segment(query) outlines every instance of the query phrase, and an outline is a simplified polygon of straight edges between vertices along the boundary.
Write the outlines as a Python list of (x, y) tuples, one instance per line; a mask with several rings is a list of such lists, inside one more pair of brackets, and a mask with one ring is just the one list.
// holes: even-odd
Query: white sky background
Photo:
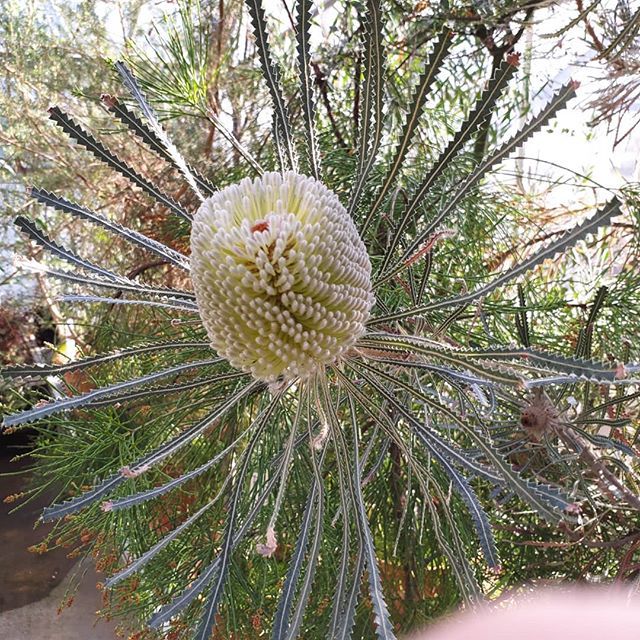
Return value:
[[(594, 110), (588, 105), (596, 96), (602, 81), (607, 78), (607, 66), (594, 58), (594, 51), (586, 44), (584, 23), (580, 23), (564, 36), (553, 38), (543, 38), (545, 34), (554, 33), (575, 16), (575, 6), (571, 3), (564, 7), (537, 13), (530, 34), (525, 34), (522, 40), (522, 47), (526, 46), (527, 37), (531, 39), (534, 56), (531, 67), (531, 85), (534, 90), (551, 80), (551, 86), (533, 101), (533, 108), (536, 112), (550, 96), (553, 87), (557, 88), (571, 78), (578, 81), (577, 98), (569, 103), (569, 108), (560, 113), (553, 131), (542, 130), (525, 146), (525, 155), (550, 160), (576, 172), (589, 176), (596, 182), (611, 189), (617, 189), (629, 182), (640, 181), (640, 128), (636, 128), (625, 140), (613, 148), (615, 135), (608, 130), (608, 124), (604, 123), (596, 127), (589, 126)], [(640, 104), (636, 104), (624, 120), (622, 130), (628, 128), (640, 109)], [(553, 199), (567, 196), (566, 189), (558, 189)], [(538, 163), (535, 173), (552, 172)], [(602, 6), (616, 4), (607, 0)]]

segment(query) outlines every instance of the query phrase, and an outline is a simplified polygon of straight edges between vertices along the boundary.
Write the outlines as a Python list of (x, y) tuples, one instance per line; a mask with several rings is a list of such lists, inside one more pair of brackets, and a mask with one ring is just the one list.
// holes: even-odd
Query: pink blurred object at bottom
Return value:
[(620, 590), (601, 588), (574, 588), (570, 590), (546, 589), (511, 600), (507, 603), (484, 607), (475, 612), (469, 611), (453, 615), (406, 638), (406, 640), (640, 640), (640, 599)]

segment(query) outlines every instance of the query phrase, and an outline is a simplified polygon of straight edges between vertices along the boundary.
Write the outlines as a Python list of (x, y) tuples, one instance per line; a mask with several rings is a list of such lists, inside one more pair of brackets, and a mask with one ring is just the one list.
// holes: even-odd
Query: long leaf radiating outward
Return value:
[(346, 590), (346, 596), (344, 606), (339, 616), (336, 620), (336, 625), (334, 634), (330, 636), (332, 640), (348, 640), (352, 637), (355, 620), (356, 609), (361, 588), (362, 576), (364, 572), (366, 562), (363, 543), (359, 540), (354, 567), (349, 586)]
[(338, 471), (338, 475), (346, 486), (352, 503), (356, 511), (355, 523), (358, 536), (363, 543), (369, 578), (369, 594), (373, 608), (375, 629), (378, 640), (396, 640), (383, 592), (381, 579), (379, 573), (374, 543), (370, 529), (362, 495), (358, 446), (359, 439), (356, 434), (357, 426), (353, 425), (354, 432), (353, 449), (353, 460), (349, 455), (349, 448), (343, 430), (343, 426), (338, 417), (326, 379), (322, 378), (319, 386), (318, 401), (332, 434), (335, 454)]
[(254, 31), (256, 46), (261, 67), (272, 100), (274, 112), (274, 134), (282, 171), (288, 166), (295, 171), (297, 170), (297, 159), (294, 144), (294, 139), (288, 111), (282, 91), (279, 71), (271, 56), (264, 11), (261, 0), (245, 0), (251, 19)]
[(76, 123), (58, 107), (54, 106), (49, 109), (50, 116), (69, 136), (99, 159), (138, 186), (148, 195), (180, 217), (188, 221), (192, 221), (192, 217), (174, 200), (137, 172)]
[(600, 227), (608, 225), (613, 217), (620, 213), (620, 202), (617, 198), (613, 198), (589, 219), (564, 233), (561, 237), (535, 253), (529, 258), (509, 269), (484, 286), (468, 293), (400, 311), (376, 317), (368, 322), (369, 327), (409, 317), (414, 317), (437, 310), (467, 304), (486, 296), (499, 287), (539, 265), (548, 259), (552, 259), (589, 235), (595, 233)]
[[(438, 544), (449, 562), (466, 601), (470, 603), (477, 602), (481, 597), (481, 593), (468, 559), (463, 550), (463, 545), (453, 525), (449, 534), (453, 547), (449, 543), (440, 526), (438, 512), (428, 497), (434, 492), (438, 495), (441, 491), (437, 483), (429, 481), (425, 478), (417, 465), (412, 452), (408, 449), (404, 439), (399, 433), (396, 424), (377, 403), (373, 402), (371, 396), (358, 388), (349, 378), (346, 374), (336, 369), (336, 374), (360, 406), (388, 435), (396, 444), (415, 473), (422, 488), (423, 495), (427, 496), (426, 504), (431, 514)], [(381, 395), (385, 393), (384, 387), (379, 381), (375, 381), (374, 391)], [(451, 514), (445, 511), (445, 517), (450, 518)], [(447, 502), (443, 497), (441, 501), (443, 505)], [(427, 485), (433, 486), (432, 492)]]
[[(539, 514), (550, 522), (557, 522), (562, 518), (554, 501), (547, 500), (544, 491), (532, 491), (531, 482), (524, 479), (502, 457), (488, 438), (478, 433), (472, 425), (467, 425), (454, 411), (415, 387), (386, 373), (362, 363), (353, 366), (362, 374), (364, 369), (378, 377), (406, 391), (416, 399), (421, 401), (453, 422), (463, 431), (486, 457), (489, 463), (502, 474), (509, 487), (515, 491), (521, 498), (535, 509)], [(393, 406), (409, 421), (415, 420), (399, 402), (392, 395), (384, 390), (384, 397)]]
[[(101, 100), (107, 109), (121, 122), (159, 156), (170, 163), (179, 168), (175, 162), (173, 156), (167, 151), (161, 138), (151, 129), (128, 107), (119, 101), (117, 97), (107, 94), (102, 94)], [(199, 189), (203, 191), (205, 195), (212, 195), (216, 191), (216, 187), (193, 167), (185, 162), (187, 168)]]
[(206, 116), (209, 121), (222, 136), (237, 151), (239, 155), (243, 157), (256, 175), (260, 176), (264, 174), (264, 170), (258, 161), (240, 141), (223, 123), (211, 107), (206, 107), (205, 112)]
[(443, 363), (477, 371), (489, 382), (493, 379), (494, 374), (491, 369), (502, 362), (507, 364), (505, 368), (518, 371), (522, 386), (526, 386), (529, 381), (520, 376), (526, 372), (531, 372), (547, 374), (551, 372), (560, 372), (580, 378), (600, 382), (614, 382), (619, 370), (591, 360), (569, 357), (529, 348), (502, 346), (492, 346), (484, 349), (478, 348), (459, 348), (439, 345), (426, 338), (386, 333), (371, 333), (361, 340), (362, 344), (373, 345), (380, 349), (400, 350), (412, 356), (420, 355), (438, 359)]
[(214, 505), (216, 500), (215, 499), (210, 501), (194, 513), (181, 524), (161, 539), (147, 551), (137, 558), (124, 569), (105, 580), (104, 587), (108, 590), (123, 580), (129, 577), (146, 565), (150, 561), (163, 549), (165, 548), (183, 532), (193, 524), (210, 508)]
[(162, 127), (158, 119), (130, 69), (121, 61), (117, 61), (114, 66), (129, 91), (140, 107), (155, 134), (168, 154), (172, 164), (180, 171), (193, 191), (200, 200), (204, 201), (204, 197), (200, 190), (200, 185), (193, 174), (191, 169), (175, 146), (171, 141)]
[[(267, 424), (266, 418), (260, 425), (246, 447), (237, 473), (234, 479), (234, 487), (229, 502), (228, 511), (220, 558), (220, 566), (204, 606), (204, 611), (201, 617), (196, 631), (193, 640), (209, 640), (215, 626), (218, 607), (222, 597), (231, 560), (231, 556), (234, 546), (236, 520), (240, 505), (241, 494), (253, 452), (258, 443)], [(280, 402), (280, 395), (277, 395), (270, 403), (269, 415)]]
[(228, 382), (240, 380), (247, 375), (242, 372), (236, 371), (217, 375), (205, 377), (182, 383), (176, 383), (165, 385), (153, 385), (140, 390), (121, 392), (113, 396), (109, 396), (102, 399), (95, 399), (85, 406), (93, 408), (111, 406), (115, 403), (119, 403), (142, 399), (147, 400), (155, 396), (167, 396), (184, 391), (204, 387), (215, 388), (224, 382)]
[[(137, 475), (157, 464), (186, 445), (214, 424), (242, 400), (260, 388), (260, 383), (251, 382), (230, 395), (228, 399), (196, 424), (175, 436), (148, 453), (129, 463), (128, 467), (131, 475)], [(110, 493), (127, 480), (128, 476), (118, 472), (105, 479), (89, 490), (66, 501), (45, 508), (40, 519), (45, 522), (55, 520), (76, 512), (89, 506)]]
[(377, 279), (377, 283), (385, 282), (399, 272), (414, 253), (436, 230), (439, 225), (451, 214), (462, 200), (480, 181), (489, 171), (516, 151), (531, 137), (557, 115), (575, 95), (575, 83), (571, 80), (560, 89), (538, 114), (521, 127), (515, 134), (480, 162), (476, 167), (462, 182), (455, 192), (424, 230), (419, 232), (406, 247), (396, 266)]
[(14, 224), (31, 239), (41, 246), (50, 253), (64, 260), (68, 263), (98, 274), (114, 282), (126, 284), (128, 279), (116, 274), (87, 260), (81, 258), (71, 251), (57, 244), (33, 222), (23, 216), (19, 216), (14, 220)]
[(156, 300), (107, 297), (94, 295), (65, 295), (57, 298), (58, 301), (71, 303), (75, 302), (88, 303), (105, 303), (113, 305), (136, 305), (163, 308), (177, 310), (197, 314), (198, 310), (197, 305), (188, 300), (181, 299), (179, 300), (166, 297)]
[(6, 416), (3, 423), (6, 427), (35, 421), (47, 416), (81, 407), (95, 400), (150, 383), (156, 380), (187, 371), (215, 365), (225, 361), (221, 358), (216, 358), (186, 363), (122, 382), (116, 383), (74, 396), (62, 398), (22, 412)]
[(381, 185), (374, 202), (371, 206), (361, 228), (361, 234), (364, 235), (379, 208), (389, 192), (402, 167), (421, 116), (429, 93), (443, 62), (448, 54), (452, 41), (453, 32), (446, 27), (441, 33), (426, 63), (423, 71), (409, 101), (410, 109), (406, 112), (399, 140), (394, 150), (392, 158), (384, 176), (380, 181)]
[(275, 404), (271, 403), (255, 419), (236, 439), (223, 450), (198, 467), (179, 476), (163, 484), (141, 492), (111, 501), (109, 505), (109, 510), (114, 511), (129, 508), (158, 497), (172, 490), (186, 482), (200, 475), (213, 467), (238, 445), (239, 442), (245, 438), (255, 429), (261, 429), (270, 418), (275, 408)]
[(358, 447), (359, 438), (358, 433), (358, 426), (353, 405), (351, 405), (351, 420), (353, 445), (353, 482), (356, 516), (360, 524), (360, 529), (363, 540), (368, 577), (369, 577), (369, 594), (372, 602), (377, 636), (381, 640), (394, 640), (395, 636), (383, 592), (382, 583), (379, 572), (373, 537), (370, 528), (362, 491), (362, 479), (360, 475), (360, 469)]
[(189, 270), (189, 261), (188, 257), (161, 243), (109, 219), (102, 215), (56, 195), (43, 189), (31, 188), (31, 196), (41, 203), (98, 225), (118, 235), (132, 243), (142, 247), (184, 270)]
[(158, 342), (138, 345), (121, 349), (111, 352), (89, 357), (59, 365), (54, 365), (37, 363), (29, 365), (22, 365), (10, 366), (0, 369), (0, 377), (5, 377), (26, 379), (31, 377), (58, 376), (71, 371), (75, 371), (98, 365), (110, 363), (121, 359), (161, 351), (200, 349), (210, 349), (209, 343), (201, 341), (177, 341), (173, 342)]
[(366, 0), (367, 10), (361, 19), (365, 34), (364, 77), (361, 112), (362, 116), (359, 128), (358, 161), (352, 189), (347, 210), (352, 216), (362, 195), (367, 179), (376, 159), (379, 148), (383, 130), (384, 66), (384, 58), (382, 40), (382, 21), (379, 0)]
[(305, 128), (306, 148), (311, 175), (318, 180), (320, 179), (320, 158), (317, 143), (314, 123), (315, 117), (315, 106), (313, 94), (313, 86), (310, 73), (311, 64), (309, 42), (309, 38), (312, 0), (298, 0), (297, 9), (297, 25), (296, 32), (298, 60), (297, 59)]
[(185, 303), (195, 303), (195, 295), (190, 292), (174, 289), (164, 289), (142, 284), (128, 278), (120, 277), (117, 280), (113, 278), (84, 276), (75, 272), (54, 269), (40, 263), (28, 261), (18, 261), (21, 267), (25, 270), (44, 274), (50, 277), (91, 287), (117, 289), (122, 292), (131, 292), (143, 295), (157, 296), (179, 300)]
[(494, 569), (500, 568), (500, 561), (491, 525), (487, 515), (477, 495), (467, 480), (448, 460), (445, 456), (436, 454), (436, 458), (450, 479), (455, 492), (462, 499), (470, 513), (474, 523), (479, 543), (488, 566)]
[(298, 636), (310, 595), (316, 570), (320, 556), (320, 549), (322, 541), (324, 518), (322, 487), (321, 483), (316, 485), (319, 487), (318, 496), (316, 500), (317, 506), (315, 514), (313, 536), (311, 539), (311, 545), (308, 556), (307, 567), (300, 590), (299, 598), (293, 613), (288, 633), (284, 640), (295, 640)]
[(439, 156), (415, 192), (411, 197), (389, 245), (385, 250), (385, 255), (380, 268), (380, 273), (384, 273), (400, 241), (401, 236), (432, 186), (447, 168), (449, 164), (463, 148), (477, 130), (489, 117), (497, 101), (511, 79), (517, 67), (512, 58), (503, 60), (486, 87), (476, 102), (474, 107), (449, 143)]
[[(434, 439), (435, 430), (429, 429), (432, 434), (430, 438), (427, 432), (405, 407), (393, 398), (391, 402), (399, 412), (413, 427), (414, 431), (426, 446), (430, 453), (439, 463), (451, 481), (456, 492), (464, 501), (472, 516), (484, 556), (489, 566), (494, 568), (500, 565), (497, 551), (490, 524), (487, 516), (475, 493), (465, 477), (450, 463), (447, 455), (435, 444), (445, 442), (440, 438)], [(371, 385), (376, 383), (370, 376), (361, 372), (365, 380)], [(445, 451), (452, 449), (448, 446), (444, 445)], [(458, 462), (459, 458), (451, 458)]]
[[(220, 555), (202, 571), (186, 590), (154, 614), (148, 623), (151, 629), (159, 627), (178, 614), (192, 602), (217, 575), (221, 562), (221, 557)], [(276, 469), (265, 485), (259, 496), (254, 502), (242, 525), (236, 531), (231, 546), (234, 550), (250, 530), (262, 506), (280, 478), (282, 467)]]
[[(314, 478), (303, 520), (301, 529), (291, 561), (274, 621), (272, 640), (293, 640), (297, 638), (311, 590), (316, 567), (318, 562), (324, 522), (324, 498), (323, 479), (319, 469), (322, 465), (327, 448), (325, 443), (319, 462), (312, 458), (312, 464), (314, 471)], [(297, 582), (302, 569), (308, 538), (313, 533), (308, 554), (307, 568), (303, 579), (297, 604), (291, 615)], [(313, 532), (311, 528), (311, 517), (315, 513)]]
[(315, 508), (316, 496), (315, 483), (310, 491), (305, 509), (303, 514), (300, 531), (292, 554), (275, 615), (272, 631), (273, 640), (284, 638), (288, 628), (290, 612), (292, 606), (298, 579), (302, 569)]

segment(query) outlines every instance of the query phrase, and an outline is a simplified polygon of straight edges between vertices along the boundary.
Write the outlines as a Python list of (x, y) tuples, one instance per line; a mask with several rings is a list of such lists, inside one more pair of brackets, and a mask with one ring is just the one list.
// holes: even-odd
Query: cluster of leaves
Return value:
[[(212, 133), (207, 144), (224, 170), (204, 177), (181, 162), (125, 65), (117, 66), (146, 121), (122, 101), (108, 96), (103, 104), (154, 153), (187, 177), (194, 191), (207, 192), (265, 167), (296, 162), (294, 142), (302, 143), (301, 165), (324, 179), (348, 204), (372, 252), (378, 304), (370, 329), (347, 364), (290, 393), (271, 396), (210, 354), (183, 274), (184, 222), (149, 237), (40, 189), (34, 198), (150, 251), (168, 263), (165, 279), (138, 283), (53, 244), (43, 230), (23, 219), (21, 228), (75, 271), (48, 267), (50, 276), (117, 291), (91, 337), (96, 353), (119, 347), (120, 351), (59, 366), (6, 369), (9, 377), (61, 376), (74, 395), (6, 419), (10, 428), (40, 417), (37, 449), (41, 488), (56, 482), (65, 501), (45, 513), (46, 518), (62, 517), (50, 539), (53, 544), (82, 544), (108, 573), (112, 611), (152, 619), (166, 637), (206, 637), (216, 620), (219, 637), (252, 637), (272, 626), (274, 637), (327, 637), (369, 636), (394, 637), (380, 585), (385, 585), (392, 618), (409, 628), (462, 600), (479, 600), (482, 582), (499, 591), (519, 581), (540, 577), (631, 576), (635, 567), (618, 561), (639, 541), (630, 516), (638, 508), (635, 466), (638, 386), (613, 385), (624, 375), (617, 363), (638, 358), (623, 336), (639, 321), (610, 300), (629, 306), (636, 253), (630, 251), (619, 298), (615, 287), (595, 292), (582, 320), (564, 301), (562, 283), (552, 287), (540, 264), (570, 247), (597, 256), (607, 239), (596, 236), (588, 250), (582, 240), (621, 211), (616, 200), (570, 231), (531, 243), (526, 235), (514, 246), (513, 232), (522, 221), (524, 197), (487, 192), (480, 179), (560, 110), (573, 95), (570, 84), (510, 138), (477, 155), (477, 128), (504, 108), (499, 100), (517, 69), (502, 59), (482, 92), (469, 92), (444, 115), (441, 89), (456, 75), (446, 51), (458, 45), (448, 32), (430, 39), (423, 54), (403, 59), (389, 28), (383, 29), (377, 2), (367, 2), (368, 13), (345, 12), (344, 46), (320, 51), (329, 66), (342, 55), (355, 61), (338, 71), (316, 75), (318, 106), (312, 101), (307, 31), (310, 3), (299, 3), (296, 30), (302, 101), (286, 93), (294, 83), (284, 72), (280, 84), (268, 50), (275, 49), (258, 3), (249, 2), (259, 56), (274, 103), (274, 144), (263, 145), (264, 129), (256, 117), (266, 93), (226, 95), (207, 70), (229, 68), (236, 78), (258, 77), (230, 46), (223, 66), (222, 51), (186, 7), (161, 50), (165, 63), (135, 58), (139, 82), (184, 123), (184, 108), (201, 115)], [(67, 134), (158, 201), (155, 210), (187, 220), (196, 198), (146, 181), (59, 109), (50, 113)], [(225, 98), (252, 126), (226, 127), (220, 115)], [(266, 531), (266, 552), (277, 521), (278, 547), (272, 559), (255, 553), (255, 544)], [(579, 254), (562, 259), (555, 281), (570, 281)], [(237, 20), (218, 21), (219, 42), (227, 39), (243, 15), (235, 4)], [(388, 41), (402, 74), (383, 66), (382, 44)], [(497, 571), (499, 548), (507, 551), (500, 576), (487, 572), (481, 557)], [(370, 585), (369, 596), (358, 605), (365, 565)], [(198, 596), (210, 581), (214, 587), (205, 606)], [(606, 340), (599, 338), (598, 326), (618, 327)], [(495, 541), (482, 505), (493, 509)], [(302, 126), (290, 131), (288, 114), (297, 114)], [(444, 219), (458, 234), (439, 233)], [(531, 378), (528, 394), (520, 389), (524, 375)], [(386, 93), (396, 98), (386, 114)], [(226, 140), (236, 153), (220, 153)], [(572, 505), (583, 504), (577, 521)], [(611, 360), (604, 366), (584, 359)]]

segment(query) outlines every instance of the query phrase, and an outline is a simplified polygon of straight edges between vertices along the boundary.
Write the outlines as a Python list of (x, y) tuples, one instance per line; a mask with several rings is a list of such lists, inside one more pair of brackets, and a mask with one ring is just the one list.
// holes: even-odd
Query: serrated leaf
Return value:
[(221, 358), (210, 359), (192, 362), (169, 368), (126, 381), (113, 384), (71, 397), (67, 397), (45, 403), (41, 406), (4, 417), (3, 426), (7, 427), (35, 421), (47, 416), (75, 409), (84, 406), (93, 400), (113, 395), (120, 392), (150, 383), (156, 380), (181, 373), (185, 371), (206, 367), (224, 362)]
[(313, 84), (310, 74), (311, 63), (309, 41), (312, 0), (298, 0), (297, 7), (297, 25), (296, 34), (297, 44), (299, 80), (301, 92), (301, 99), (304, 115), (306, 147), (311, 175), (318, 180), (320, 179), (320, 157), (317, 143), (314, 123), (315, 119), (315, 106), (313, 96)]
[(161, 351), (191, 349), (210, 349), (210, 343), (201, 341), (165, 341), (138, 345), (84, 358), (80, 360), (72, 361), (62, 365), (55, 365), (39, 363), (9, 366), (0, 369), (0, 377), (19, 378), (25, 379), (33, 377), (58, 376), (71, 371), (75, 371), (116, 361), (125, 358)]
[(349, 214), (353, 215), (361, 197), (367, 179), (376, 159), (379, 148), (383, 130), (384, 66), (384, 55), (382, 41), (382, 20), (379, 0), (366, 0), (367, 11), (362, 16), (362, 24), (365, 34), (364, 77), (362, 96), (361, 120), (359, 128), (359, 139), (357, 159), (358, 163), (347, 210)]
[(431, 220), (425, 229), (411, 239), (405, 248), (402, 255), (397, 262), (397, 266), (379, 278), (380, 282), (386, 281), (402, 269), (403, 265), (436, 230), (439, 225), (447, 218), (488, 172), (515, 152), (529, 139), (552, 119), (556, 117), (557, 113), (566, 107), (567, 102), (575, 97), (575, 85), (574, 81), (568, 81), (551, 99), (539, 113), (526, 123), (510, 138), (477, 164), (474, 170), (465, 178), (435, 217)]
[(192, 218), (178, 203), (141, 175), (119, 158), (74, 121), (58, 107), (54, 106), (49, 109), (50, 116), (70, 137), (100, 160), (128, 179), (143, 190), (148, 195), (180, 217), (190, 222)]
[(156, 137), (161, 143), (166, 152), (171, 163), (180, 171), (187, 181), (193, 191), (202, 203), (205, 198), (200, 190), (200, 185), (193, 174), (191, 169), (175, 146), (171, 141), (158, 120), (146, 97), (139, 86), (133, 74), (127, 66), (121, 61), (117, 61), (114, 66), (121, 77), (125, 85), (138, 104), (148, 121)]
[(503, 60), (465, 120), (449, 143), (436, 160), (411, 198), (385, 252), (385, 256), (380, 268), (380, 273), (384, 275), (404, 232), (424, 198), (438, 178), (445, 172), (451, 162), (481, 125), (485, 122), (494, 108), (497, 101), (516, 70), (516, 66), (508, 60)]
[[(101, 96), (101, 100), (108, 110), (112, 113), (124, 124), (153, 151), (162, 158), (175, 165), (173, 157), (166, 149), (160, 137), (138, 118), (136, 114), (124, 104), (119, 101), (117, 97), (105, 94)], [(193, 167), (185, 162), (187, 168), (193, 177), (198, 187), (207, 195), (213, 195), (217, 189), (208, 179), (203, 176)]]
[(418, 316), (436, 310), (467, 304), (486, 296), (501, 286), (539, 265), (548, 259), (552, 259), (596, 231), (601, 227), (609, 224), (612, 218), (620, 213), (620, 202), (617, 198), (613, 198), (590, 218), (566, 232), (556, 240), (539, 250), (531, 256), (498, 276), (485, 286), (465, 294), (460, 295), (404, 310), (373, 318), (367, 324), (372, 326), (406, 318)]
[(256, 40), (256, 46), (262, 71), (270, 93), (274, 110), (274, 127), (281, 167), (284, 171), (287, 163), (293, 170), (297, 172), (297, 160), (295, 152), (293, 134), (287, 107), (282, 93), (279, 70), (272, 60), (270, 51), (264, 11), (261, 0), (244, 0), (248, 8)]
[(410, 106), (406, 112), (398, 142), (394, 144), (395, 148), (393, 155), (385, 174), (380, 180), (380, 187), (375, 200), (370, 209), (362, 225), (361, 236), (365, 233), (373, 219), (375, 214), (386, 197), (402, 167), (424, 108), (427, 97), (444, 60), (448, 54), (451, 45), (453, 33), (446, 27), (440, 34), (436, 43), (426, 63), (415, 88), (409, 101)]
[(189, 270), (189, 261), (188, 257), (174, 250), (169, 247), (138, 232), (123, 226), (97, 213), (45, 190), (37, 188), (31, 188), (31, 196), (40, 202), (57, 210), (65, 212), (98, 225), (124, 238), (130, 242), (146, 249), (182, 269)]
[[(234, 393), (223, 403), (199, 422), (148, 453), (129, 463), (130, 470), (135, 474), (158, 463), (190, 442), (223, 416), (241, 400), (259, 388), (261, 384), (254, 381)], [(119, 472), (104, 480), (90, 490), (80, 495), (58, 504), (54, 504), (44, 509), (41, 520), (45, 522), (54, 520), (76, 512), (92, 504), (97, 500), (111, 492), (128, 478)]]

